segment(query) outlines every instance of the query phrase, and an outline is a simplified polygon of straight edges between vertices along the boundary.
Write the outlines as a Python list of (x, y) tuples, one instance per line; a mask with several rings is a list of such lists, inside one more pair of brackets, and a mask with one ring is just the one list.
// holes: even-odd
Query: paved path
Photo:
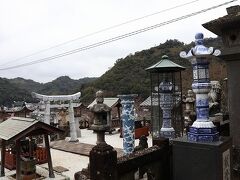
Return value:
[[(63, 151), (68, 152), (85, 156), (89, 156), (89, 154), (91, 150), (95, 145), (83, 143), (77, 142), (69, 142), (65, 140), (58, 140), (60, 141), (55, 141), (50, 143), (51, 148)], [(118, 148), (114, 148), (117, 152), (118, 157), (122, 155), (123, 153), (122, 149)]]

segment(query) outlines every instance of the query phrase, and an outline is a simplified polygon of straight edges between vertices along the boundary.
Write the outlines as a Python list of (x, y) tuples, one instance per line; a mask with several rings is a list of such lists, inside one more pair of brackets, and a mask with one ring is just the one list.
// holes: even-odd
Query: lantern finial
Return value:
[(203, 40), (204, 36), (203, 33), (197, 33), (195, 36), (195, 45), (203, 45)]
[(96, 100), (97, 104), (102, 104), (104, 102), (103, 91), (100, 90), (96, 92)]

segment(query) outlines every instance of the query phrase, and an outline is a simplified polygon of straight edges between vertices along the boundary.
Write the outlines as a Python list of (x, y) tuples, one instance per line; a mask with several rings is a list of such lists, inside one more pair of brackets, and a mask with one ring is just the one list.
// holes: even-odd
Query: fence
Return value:
[[(98, 180), (135, 180), (144, 178), (150, 180), (167, 180), (171, 179), (170, 156), (170, 151), (169, 144), (165, 144), (160, 147), (159, 146), (155, 146), (138, 151), (126, 156), (119, 157), (116, 161), (116, 153), (113, 153), (114, 149), (100, 155), (101, 153), (96, 152), (97, 147), (93, 151), (98, 154), (98, 158), (94, 157), (94, 163), (90, 160), (90, 167), (80, 172), (75, 173), (75, 180), (91, 179), (93, 180), (97, 179)], [(111, 154), (111, 157), (108, 156)]]

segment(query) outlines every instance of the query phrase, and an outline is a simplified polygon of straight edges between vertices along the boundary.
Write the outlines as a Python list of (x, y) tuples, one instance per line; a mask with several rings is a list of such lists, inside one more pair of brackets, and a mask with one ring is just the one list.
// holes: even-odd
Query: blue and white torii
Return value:
[(69, 113), (69, 117), (70, 133), (70, 142), (74, 142), (78, 141), (77, 130), (77, 129), (74, 116), (73, 101), (79, 99), (81, 95), (81, 92), (78, 92), (74, 94), (70, 95), (45, 95), (39, 94), (35, 92), (32, 92), (32, 96), (44, 102), (45, 106), (45, 110), (44, 121), (45, 123), (50, 124), (50, 101), (57, 102), (55, 101), (65, 102), (63, 101), (68, 101), (69, 103), (68, 109)]

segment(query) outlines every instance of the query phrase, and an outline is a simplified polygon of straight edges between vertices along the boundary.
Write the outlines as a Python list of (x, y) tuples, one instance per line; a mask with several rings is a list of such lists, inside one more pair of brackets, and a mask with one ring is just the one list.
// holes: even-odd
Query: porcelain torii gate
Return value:
[(32, 95), (34, 97), (38, 99), (43, 101), (45, 104), (45, 111), (44, 122), (48, 124), (50, 124), (50, 102), (53, 101), (53, 102), (60, 101), (67, 101), (69, 102), (69, 106), (68, 108), (69, 114), (70, 136), (71, 136), (69, 141), (73, 142), (78, 141), (77, 136), (77, 130), (75, 121), (74, 117), (73, 100), (76, 100), (80, 98), (81, 94), (80, 92), (70, 95), (44, 95), (33, 92)]

